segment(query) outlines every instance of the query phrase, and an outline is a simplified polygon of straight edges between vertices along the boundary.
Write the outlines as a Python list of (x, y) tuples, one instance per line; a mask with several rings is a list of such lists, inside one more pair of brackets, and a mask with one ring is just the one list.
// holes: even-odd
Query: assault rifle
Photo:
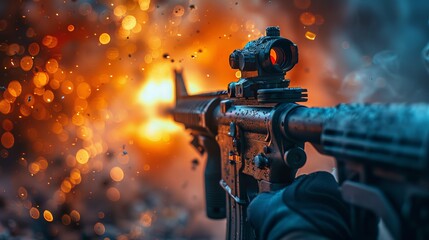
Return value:
[(267, 27), (266, 36), (250, 42), (241, 50), (235, 50), (229, 57), (230, 67), (241, 70), (241, 79), (228, 85), (228, 90), (196, 95), (188, 95), (181, 72), (176, 71), (176, 105), (172, 111), (175, 121), (183, 124), (194, 137), (192, 143), (201, 154), (206, 153), (207, 159), (205, 170), (206, 211), (209, 218), (216, 219), (227, 218), (227, 239), (255, 239), (254, 232), (246, 218), (248, 204), (259, 192), (279, 190), (294, 181), (296, 172), (307, 162), (303, 144), (310, 141), (320, 153), (335, 157), (343, 199), (351, 205), (353, 233), (357, 240), (377, 235), (374, 225), (374, 215), (380, 217), (394, 239), (429, 239), (429, 104), (341, 104), (335, 107), (309, 108), (296, 103), (307, 101), (307, 89), (291, 88), (285, 75), (298, 61), (298, 48), (292, 41), (281, 37), (279, 27)]

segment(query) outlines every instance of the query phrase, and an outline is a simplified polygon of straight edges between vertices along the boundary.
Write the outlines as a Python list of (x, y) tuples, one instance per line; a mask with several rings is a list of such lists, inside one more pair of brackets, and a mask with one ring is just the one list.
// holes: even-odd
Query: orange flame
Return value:
[(141, 109), (145, 117), (145, 120), (138, 127), (137, 131), (140, 138), (154, 142), (162, 141), (167, 142), (171, 139), (170, 135), (178, 131), (180, 128), (173, 120), (162, 116), (162, 109), (172, 105), (174, 100), (174, 88), (172, 80), (172, 72), (165, 69), (171, 69), (171, 66), (166, 64), (157, 64), (150, 72), (146, 82), (141, 87), (137, 95), (138, 102), (142, 107)]

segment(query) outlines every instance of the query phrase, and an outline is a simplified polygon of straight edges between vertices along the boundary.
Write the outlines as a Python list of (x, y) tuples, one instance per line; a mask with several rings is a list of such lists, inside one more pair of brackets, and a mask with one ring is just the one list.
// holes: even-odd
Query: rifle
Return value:
[(206, 153), (207, 161), (205, 168), (205, 195), (207, 217), (214, 219), (227, 218), (227, 239), (256, 239), (254, 231), (246, 220), (247, 206), (258, 193), (282, 189), (293, 181), (296, 173), (307, 161), (303, 143), (310, 142), (320, 153), (335, 157), (343, 199), (351, 205), (351, 225), (354, 236), (359, 239), (377, 236), (377, 229), (373, 227), (375, 216), (381, 218), (394, 239), (429, 239), (429, 104), (341, 104), (334, 107), (308, 108), (296, 103), (307, 101), (307, 89), (291, 88), (285, 75), (298, 61), (298, 48), (292, 41), (281, 37), (279, 27), (267, 27), (266, 36), (250, 42), (241, 50), (235, 50), (229, 57), (230, 67), (241, 70), (241, 79), (228, 85), (228, 90), (188, 96), (181, 71), (175, 71), (176, 91), (176, 104), (172, 112), (175, 121), (184, 124), (193, 137), (192, 144), (202, 154)]

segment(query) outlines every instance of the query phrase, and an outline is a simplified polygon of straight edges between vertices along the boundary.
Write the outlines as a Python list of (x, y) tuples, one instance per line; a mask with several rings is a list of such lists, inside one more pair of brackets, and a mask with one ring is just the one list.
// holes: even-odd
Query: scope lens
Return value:
[(279, 65), (281, 68), (286, 63), (286, 59), (285, 54), (282, 48), (276, 47), (274, 47), (270, 49), (270, 60), (273, 66), (274, 65)]

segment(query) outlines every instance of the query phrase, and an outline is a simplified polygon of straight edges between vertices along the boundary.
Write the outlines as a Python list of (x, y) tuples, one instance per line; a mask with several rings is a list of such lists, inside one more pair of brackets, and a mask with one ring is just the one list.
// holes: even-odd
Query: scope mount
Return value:
[(280, 27), (271, 26), (266, 29), (266, 35), (256, 40), (248, 42), (243, 49), (237, 49), (232, 52), (230, 56), (229, 61), (231, 68), (241, 70), (241, 77), (237, 82), (233, 82), (228, 85), (228, 95), (230, 98), (251, 99), (256, 99), (260, 103), (302, 102), (307, 101), (307, 89), (299, 88), (289, 88), (290, 81), (284, 78), (286, 72), (293, 68), (298, 61), (298, 48), (293, 42), (286, 38), (280, 37)]

